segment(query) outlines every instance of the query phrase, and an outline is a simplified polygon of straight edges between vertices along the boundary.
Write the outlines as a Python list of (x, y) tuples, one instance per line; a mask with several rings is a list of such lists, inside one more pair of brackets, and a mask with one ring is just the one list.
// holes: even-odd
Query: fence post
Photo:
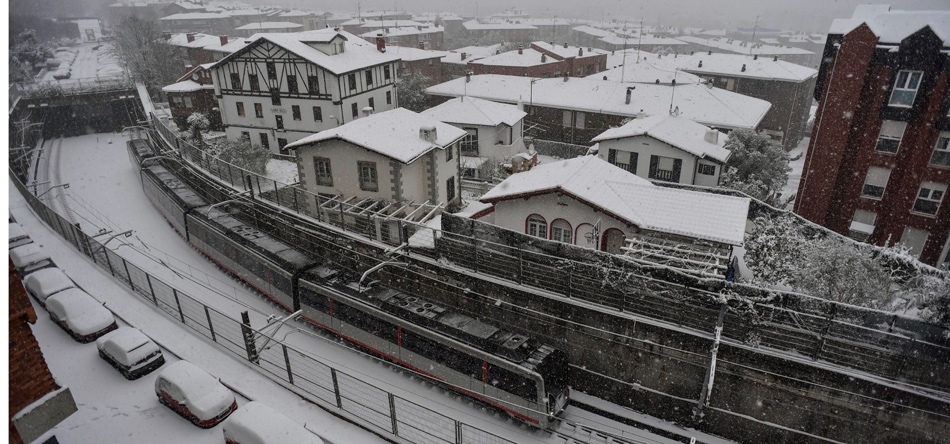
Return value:
[(722, 304), (720, 308), (719, 314), (714, 332), (714, 337), (710, 352), (710, 364), (705, 377), (701, 393), (697, 405), (693, 408), (692, 419), (695, 423), (702, 423), (704, 415), (703, 409), (709, 405), (709, 398), (711, 394), (715, 376), (718, 350), (720, 343), (723, 328), (724, 318), (728, 308), (728, 304)]
[(392, 393), (388, 393), (388, 395), (390, 410), (392, 426), (392, 434), (398, 437), (398, 430), (397, 425), (396, 412), (394, 402), (394, 396)]
[(294, 384), (293, 379), (293, 374), (290, 363), (289, 356), (286, 345), (285, 344), (281, 344), (285, 361), (285, 365), (287, 370), (288, 381), (290, 384)]
[(462, 444), (462, 432), (461, 425), (460, 421), (456, 420), (455, 422), (456, 436), (456, 441), (455, 439), (456, 444)]
[(181, 321), (184, 325), (185, 321), (185, 320), (183, 312), (181, 306), (177, 290), (178, 289), (172, 288), (173, 293), (180, 316)]
[(523, 284), (523, 251), (522, 249), (518, 249), (518, 282), (519, 284)]
[(573, 263), (572, 263), (568, 270), (567, 278), (568, 282), (568, 297), (571, 298), (573, 297)]
[(216, 336), (214, 331), (209, 309), (207, 305), (204, 305), (204, 309), (208, 323), (209, 329), (213, 342), (217, 342), (216, 340)]
[(150, 275), (146, 273), (147, 282), (149, 286), (149, 290), (153, 300), (153, 304), (157, 306), (157, 299), (151, 282)]
[(241, 327), (247, 353), (248, 359), (251, 362), (259, 365), (259, 357), (254, 340), (254, 333), (250, 326), (250, 323), (248, 311), (244, 311), (241, 313), (242, 319)]
[(296, 212), (299, 214), (300, 211), (298, 205), (297, 193), (296, 188), (292, 187), (290, 187), (292, 191), (294, 210)]
[(279, 196), (279, 192), (276, 181), (273, 181), (275, 193), (275, 197), (276, 205), (279, 206), (280, 206)]
[(837, 304), (833, 304), (830, 311), (829, 316), (826, 320), (826, 323), (820, 334), (820, 339), (813, 354), (813, 360), (819, 359), (824, 344), (826, 340), (826, 336), (830, 329), (834, 318), (835, 318), (838, 305)]
[(338, 204), (340, 211), (339, 210), (341, 221), (341, 226), (344, 232), (345, 230), (346, 232), (345, 216), (343, 207), (343, 203), (341, 200)]
[(112, 267), (110, 258), (109, 258), (107, 249), (105, 245), (102, 245), (102, 250), (106, 260), (106, 262), (113, 277), (115, 276), (115, 273), (113, 267)]
[(229, 163), (225, 165), (227, 165), (228, 173), (228, 180), (229, 184), (234, 185), (233, 180), (230, 164)]
[(334, 368), (331, 368), (331, 375), (334, 388), (334, 391), (338, 408), (342, 409), (342, 401), (340, 392), (338, 382), (336, 371)]
[(129, 272), (127, 261), (123, 258), (122, 262), (128, 278), (129, 283), (130, 287), (133, 291), (134, 292), (136, 291), (135, 286), (132, 279), (131, 280), (131, 275)]

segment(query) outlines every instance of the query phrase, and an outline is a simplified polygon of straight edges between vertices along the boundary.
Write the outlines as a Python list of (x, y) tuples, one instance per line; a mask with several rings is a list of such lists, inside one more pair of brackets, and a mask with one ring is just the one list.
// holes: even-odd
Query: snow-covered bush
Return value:
[(872, 247), (866, 245), (848, 243), (836, 238), (829, 238), (808, 242), (804, 252), (804, 261), (794, 273), (793, 285), (798, 291), (821, 298), (871, 308), (881, 308), (888, 302), (892, 281), (890, 273), (882, 265), (874, 253)]
[(774, 218), (760, 217), (754, 221), (755, 226), (746, 238), (744, 259), (746, 264), (753, 273), (753, 282), (766, 285), (790, 285), (797, 269), (803, 261), (805, 246), (808, 241), (795, 222), (788, 215)]
[(920, 316), (925, 320), (939, 326), (950, 329), (950, 279), (932, 276), (926, 276), (921, 278), (919, 287), (916, 289), (918, 294), (918, 303), (921, 309)]
[(209, 152), (221, 160), (260, 175), (265, 175), (267, 164), (270, 159), (270, 152), (258, 145), (252, 145), (251, 141), (246, 137), (236, 141), (224, 138), (215, 143)]
[(790, 169), (788, 156), (782, 147), (771, 144), (769, 137), (750, 130), (739, 129), (731, 132), (724, 146), (732, 153), (727, 161), (721, 181), (723, 187), (739, 190), (748, 194), (771, 205), (778, 205), (778, 196), (788, 180), (788, 173)]
[(204, 146), (204, 142), (202, 132), (210, 126), (210, 122), (204, 114), (199, 112), (195, 112), (188, 116), (187, 123), (191, 136), (191, 140), (198, 148), (202, 148)]

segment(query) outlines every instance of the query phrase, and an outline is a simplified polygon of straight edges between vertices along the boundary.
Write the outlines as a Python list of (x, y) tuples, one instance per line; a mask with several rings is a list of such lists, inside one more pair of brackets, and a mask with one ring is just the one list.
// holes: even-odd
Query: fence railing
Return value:
[[(272, 379), (294, 387), (307, 394), (309, 400), (380, 435), (398, 437), (410, 443), (442, 443), (515, 444), (511, 441), (487, 431), (447, 416), (360, 379), (315, 358), (305, 351), (256, 331), (236, 318), (205, 304), (165, 282), (125, 259), (73, 225), (39, 200), (24, 186), (15, 172), (11, 168), (10, 176), (16, 188), (36, 214), (51, 228), (82, 253), (144, 300), (237, 357), (253, 364)], [(254, 334), (244, 335), (249, 330)], [(270, 345), (260, 348), (266, 342)]]
[(24, 99), (43, 98), (50, 98), (62, 96), (131, 89), (135, 88), (133, 80), (125, 75), (120, 77), (73, 79), (32, 83), (21, 83), (17, 85), (19, 96)]

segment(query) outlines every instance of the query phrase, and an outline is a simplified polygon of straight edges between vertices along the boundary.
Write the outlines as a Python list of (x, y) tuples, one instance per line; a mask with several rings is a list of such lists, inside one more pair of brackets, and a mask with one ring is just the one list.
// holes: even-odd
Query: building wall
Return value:
[(532, 131), (531, 135), (541, 139), (550, 140), (581, 145), (591, 145), (591, 139), (611, 128), (620, 126), (626, 117), (553, 108), (549, 108), (538, 106), (532, 108), (527, 101), (524, 108), (528, 115), (525, 119), (529, 127), (534, 123), (541, 124), (538, 128)]
[(568, 58), (564, 60), (557, 60), (549, 55), (545, 55), (546, 63), (541, 63), (541, 58), (537, 60), (538, 64), (529, 66), (510, 66), (492, 65), (479, 61), (468, 64), (468, 69), (475, 74), (490, 74), (533, 77), (540, 78), (562, 77), (566, 72), (571, 77), (581, 77), (605, 71), (607, 60), (606, 53), (592, 57), (576, 58)]
[[(629, 166), (630, 152), (638, 153), (636, 171), (626, 169), (645, 179), (649, 179), (650, 160), (653, 155), (682, 160), (679, 181), (675, 183), (709, 186), (717, 186), (723, 165), (718, 162), (706, 159), (700, 159), (689, 153), (662, 141), (646, 136), (638, 136), (621, 139), (616, 139), (599, 142), (599, 150), (597, 156), (607, 162), (611, 148), (617, 151), (615, 162)], [(699, 174), (697, 170), (699, 164), (715, 166), (715, 174), (711, 176)]]
[(215, 130), (222, 130), (222, 125), (221, 116), (218, 110), (218, 102), (214, 97), (214, 89), (201, 89), (201, 90), (190, 92), (167, 92), (169, 106), (173, 119), (180, 129), (187, 129), (187, 118), (192, 114), (196, 112), (204, 113), (208, 118), (211, 125), (210, 129)]
[(230, 18), (218, 18), (216, 19), (196, 19), (174, 20), (161, 20), (160, 22), (163, 30), (175, 33), (202, 33), (214, 35), (226, 35), (234, 29)]
[[(795, 207), (797, 214), (847, 236), (857, 209), (876, 213), (873, 232), (865, 239), (870, 243), (881, 245), (900, 242), (907, 227), (927, 232), (928, 236), (922, 251), (915, 251), (923, 262), (934, 265), (940, 263), (950, 229), (950, 212), (944, 195), (936, 214), (932, 216), (912, 211), (922, 182), (950, 183), (950, 168), (929, 164), (941, 131), (950, 131), (947, 95), (950, 73), (944, 56), (940, 55), (940, 40), (927, 28), (905, 39), (898, 52), (875, 48), (878, 38), (863, 24), (847, 35), (829, 37), (825, 55), (831, 55), (820, 71), (821, 99)], [(912, 107), (895, 107), (888, 104), (897, 73), (902, 69), (923, 71), (924, 75)], [(907, 122), (897, 153), (877, 151), (877, 140), (884, 120)], [(881, 198), (862, 197), (865, 180), (871, 167), (891, 169)], [(840, 48), (835, 51), (835, 44), (840, 42)]]
[(413, 77), (424, 76), (428, 79), (425, 83), (426, 87), (430, 87), (443, 82), (443, 65), (440, 58), (435, 58), (431, 59), (410, 61), (402, 61), (398, 62), (400, 77)]

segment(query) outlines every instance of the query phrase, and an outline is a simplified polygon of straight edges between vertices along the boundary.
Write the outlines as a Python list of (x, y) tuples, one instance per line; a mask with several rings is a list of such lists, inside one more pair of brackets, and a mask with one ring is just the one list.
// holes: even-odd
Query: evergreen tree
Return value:
[(425, 94), (426, 85), (430, 78), (420, 75), (418, 76), (406, 76), (400, 77), (397, 86), (397, 98), (399, 106), (415, 112), (420, 112), (427, 109), (427, 97)]
[(788, 156), (781, 146), (772, 145), (768, 137), (749, 130), (734, 130), (729, 135), (724, 147), (732, 153), (727, 161), (725, 171), (721, 179), (722, 186), (745, 192), (751, 196), (772, 205), (779, 205), (780, 192), (787, 182), (790, 169)]

